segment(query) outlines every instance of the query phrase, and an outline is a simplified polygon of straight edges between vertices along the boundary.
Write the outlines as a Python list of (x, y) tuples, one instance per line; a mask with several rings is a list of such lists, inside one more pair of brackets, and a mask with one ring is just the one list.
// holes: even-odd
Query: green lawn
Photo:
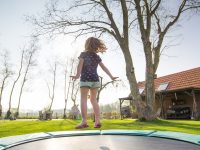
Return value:
[[(102, 120), (102, 125), (101, 130), (112, 129), (120, 129), (141, 130), (155, 130), (170, 131), (181, 132), (185, 133), (198, 134), (200, 135), (200, 121), (182, 120), (159, 120), (148, 122), (140, 122), (137, 120), (129, 119), (125, 119), (127, 120)], [(12, 121), (4, 120), (0, 120), (0, 137), (4, 137), (8, 136), (26, 134), (40, 132), (59, 131), (76, 130), (74, 127), (81, 121), (79, 120), (72, 120), (66, 119), (68, 120), (53, 120), (49, 121), (29, 120), (20, 120)], [(95, 130), (95, 128), (93, 128), (93, 123), (91, 120), (88, 122), (90, 127), (85, 129), (86, 130)]]

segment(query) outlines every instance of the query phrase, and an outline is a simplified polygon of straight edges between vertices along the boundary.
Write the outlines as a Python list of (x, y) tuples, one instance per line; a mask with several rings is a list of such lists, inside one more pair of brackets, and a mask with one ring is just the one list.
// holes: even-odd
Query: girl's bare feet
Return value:
[(78, 129), (81, 129), (89, 127), (87, 124), (88, 123), (82, 123), (78, 125), (74, 128)]
[(94, 126), (94, 128), (101, 128), (101, 126), (102, 126), (100, 122), (99, 123), (95, 123)]

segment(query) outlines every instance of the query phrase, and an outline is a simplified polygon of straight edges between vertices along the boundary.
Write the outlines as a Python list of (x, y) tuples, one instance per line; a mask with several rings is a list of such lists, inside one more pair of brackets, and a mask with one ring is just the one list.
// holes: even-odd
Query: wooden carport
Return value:
[[(157, 78), (154, 80), (155, 88), (156, 92), (155, 109), (161, 108), (161, 116), (162, 118), (175, 119), (191, 119), (200, 120), (200, 67), (192, 69), (172, 74)], [(119, 98), (120, 102), (120, 114), (121, 112), (122, 105), (125, 100), (126, 100), (130, 101), (130, 105), (134, 103), (134, 99), (131, 95), (127, 96), (129, 97)], [(145, 85), (145, 81), (137, 83), (140, 89), (144, 89)], [(144, 92), (142, 91), (141, 93), (144, 100)], [(170, 115), (171, 112), (171, 117)]]

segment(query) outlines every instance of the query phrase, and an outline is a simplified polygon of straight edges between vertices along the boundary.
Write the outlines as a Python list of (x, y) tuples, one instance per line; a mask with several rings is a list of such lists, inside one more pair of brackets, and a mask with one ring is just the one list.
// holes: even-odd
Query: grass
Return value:
[[(139, 130), (153, 130), (170, 131), (181, 132), (185, 133), (198, 134), (200, 135), (200, 121), (184, 120), (158, 120), (147, 122), (140, 122), (137, 120), (130, 119), (127, 119), (123, 120), (102, 120), (102, 125), (101, 130), (114, 129), (118, 129)], [(12, 121), (4, 120), (0, 120), (0, 137), (12, 136), (17, 135), (33, 133), (41, 132), (60, 131), (76, 130), (74, 127), (81, 121), (79, 120), (73, 120), (67, 119), (65, 120), (53, 120), (49, 121), (29, 120), (20, 120)], [(88, 123), (90, 127), (83, 130), (95, 130), (95, 128), (93, 128), (93, 123), (90, 119)]]

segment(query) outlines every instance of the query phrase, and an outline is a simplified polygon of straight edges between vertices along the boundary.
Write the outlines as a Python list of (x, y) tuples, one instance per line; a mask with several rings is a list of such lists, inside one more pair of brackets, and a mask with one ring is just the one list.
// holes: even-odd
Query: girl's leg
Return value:
[(95, 116), (95, 124), (100, 124), (100, 112), (99, 105), (96, 98), (97, 96), (98, 89), (96, 88), (91, 88), (90, 91), (90, 100), (93, 107), (94, 112)]
[(82, 124), (86, 124), (87, 122), (87, 97), (89, 89), (90, 88), (85, 87), (81, 87), (83, 88), (80, 88), (81, 96), (81, 110), (82, 120)]

